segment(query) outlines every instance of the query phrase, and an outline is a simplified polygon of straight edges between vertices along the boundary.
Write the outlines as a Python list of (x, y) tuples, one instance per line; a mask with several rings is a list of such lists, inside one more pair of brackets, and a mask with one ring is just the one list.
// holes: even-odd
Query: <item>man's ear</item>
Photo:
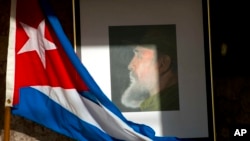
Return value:
[(158, 63), (159, 67), (159, 74), (162, 74), (168, 71), (169, 71), (169, 70), (171, 66), (171, 61), (172, 61), (170, 56), (166, 55), (162, 55), (159, 59), (158, 61), (159, 65)]

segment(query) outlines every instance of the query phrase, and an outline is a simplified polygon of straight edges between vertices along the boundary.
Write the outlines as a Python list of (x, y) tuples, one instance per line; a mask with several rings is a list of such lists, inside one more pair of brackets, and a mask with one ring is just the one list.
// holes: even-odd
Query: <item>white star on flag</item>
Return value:
[(56, 48), (55, 44), (51, 42), (45, 38), (45, 20), (42, 20), (37, 29), (30, 26), (26, 24), (22, 23), (21, 24), (23, 27), (25, 31), (29, 38), (23, 46), (18, 52), (17, 54), (20, 54), (25, 53), (31, 51), (36, 51), (44, 67), (45, 68), (46, 68), (45, 57), (45, 51), (48, 50), (52, 50), (56, 49)]

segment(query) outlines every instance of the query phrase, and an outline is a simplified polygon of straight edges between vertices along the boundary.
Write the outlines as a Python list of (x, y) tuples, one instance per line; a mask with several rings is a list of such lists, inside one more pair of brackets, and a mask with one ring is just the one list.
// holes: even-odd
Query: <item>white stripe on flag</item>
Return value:
[(46, 95), (51, 99), (78, 117), (82, 120), (87, 122), (101, 129), (102, 130), (98, 123), (96, 123), (96, 122), (91, 115), (85, 105), (82, 101), (80, 96), (76, 90), (74, 89), (63, 89), (60, 87), (41, 86), (30, 86), (33, 88), (41, 92)]
[(84, 121), (90, 123), (109, 135), (118, 139), (133, 141), (138, 141), (143, 140), (147, 141), (152, 140), (136, 132), (115, 115), (107, 109), (102, 105), (98, 105), (95, 103), (86, 98), (81, 96), (75, 89), (64, 89), (60, 87), (40, 86), (33, 86), (31, 87), (45, 94), (51, 99)]

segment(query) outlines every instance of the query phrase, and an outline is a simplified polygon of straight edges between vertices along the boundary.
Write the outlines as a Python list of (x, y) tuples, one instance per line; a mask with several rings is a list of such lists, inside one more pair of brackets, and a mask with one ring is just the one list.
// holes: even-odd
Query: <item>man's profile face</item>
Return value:
[(144, 86), (149, 90), (153, 89), (153, 87), (158, 87), (154, 85), (156, 85), (158, 80), (158, 68), (157, 59), (155, 51), (156, 50), (152, 48), (146, 48), (142, 46), (137, 46), (134, 50), (134, 56), (130, 62), (128, 66), (128, 68), (130, 71), (132, 76), (131, 77), (132, 81), (135, 81), (140, 84)]
[(134, 50), (134, 55), (128, 66), (128, 68), (130, 72), (130, 84), (123, 94), (121, 100), (123, 104), (127, 107), (134, 108), (139, 108), (141, 103), (147, 98), (154, 92), (158, 92), (159, 83), (158, 80), (158, 67), (156, 54), (154, 49), (146, 48), (142, 46), (137, 46)]

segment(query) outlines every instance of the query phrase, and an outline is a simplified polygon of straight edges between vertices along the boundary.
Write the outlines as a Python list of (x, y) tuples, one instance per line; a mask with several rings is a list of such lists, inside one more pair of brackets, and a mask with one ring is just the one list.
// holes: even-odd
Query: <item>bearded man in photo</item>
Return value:
[(123, 93), (121, 98), (121, 102), (125, 107), (135, 109), (139, 109), (142, 111), (160, 111), (179, 110), (179, 92), (178, 85), (177, 62), (177, 56), (175, 28), (166, 28), (166, 30), (156, 28), (149, 31), (136, 46), (133, 51), (134, 51), (134, 55), (130, 62), (128, 66), (129, 71), (130, 83), (127, 89)]

